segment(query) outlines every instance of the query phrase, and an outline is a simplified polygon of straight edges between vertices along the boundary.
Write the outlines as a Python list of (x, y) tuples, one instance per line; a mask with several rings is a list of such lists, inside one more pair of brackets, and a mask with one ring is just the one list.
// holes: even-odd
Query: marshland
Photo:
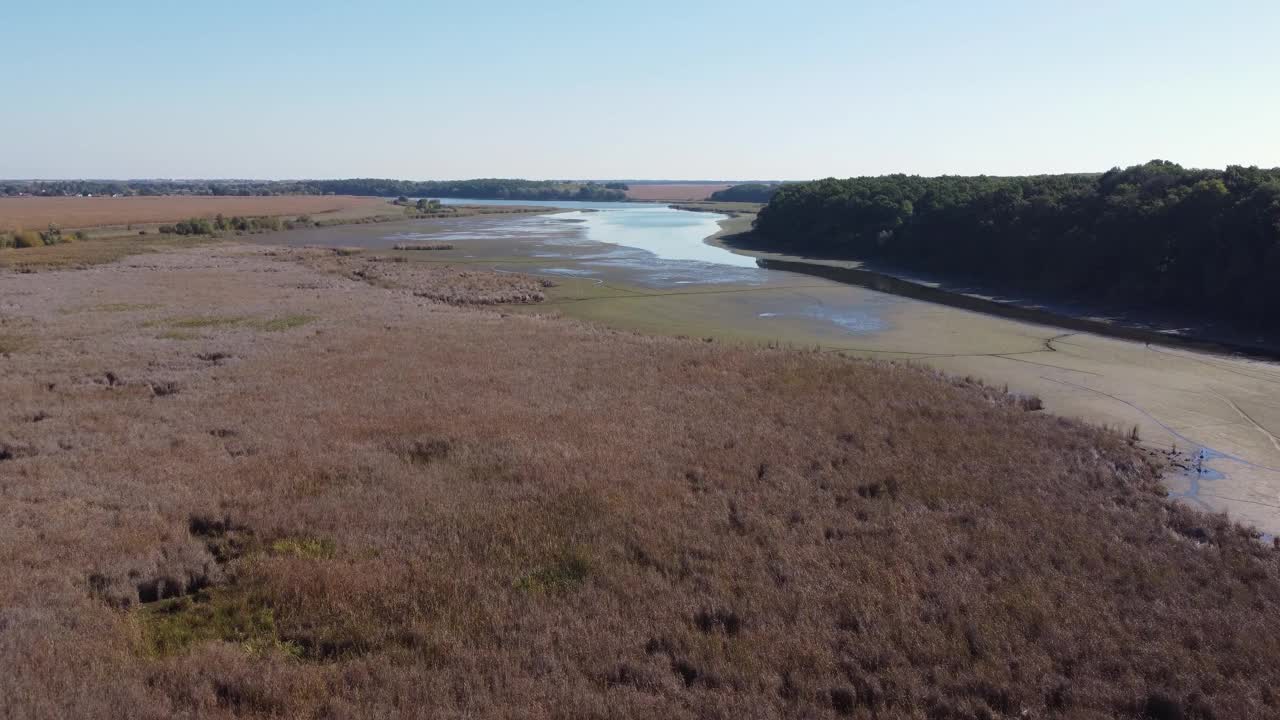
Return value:
[(7, 8), (0, 130), (0, 719), (851, 718), (858, 720), (1268, 720), (1280, 715), (1280, 152), (1276, 93), (1280, 5), (1234, 0), (1214, 4), (880, 3), (560, 3), (171, 3), (17, 3)]
[[(1077, 335), (748, 266), (698, 259), (723, 216), (640, 205), (310, 227), (248, 236), (139, 238), (122, 259), (95, 262), (95, 241), (0, 251), (25, 263), (3, 275), (3, 519), (5, 696), (21, 716), (471, 715), (724, 716), (743, 714), (856, 716), (997, 715), (1023, 712), (1105, 717), (1167, 706), (1234, 716), (1265, 715), (1272, 702), (1277, 556), (1258, 531), (1184, 501), (1174, 444), (1067, 393), (1051, 393), (1005, 365), (1058, 363), (1096, 387), (1196, 380), (1186, 361), (1249, 374), (1236, 361), (1171, 352), (1156, 376), (1124, 341)], [(650, 227), (659, 254), (624, 245), (631, 222)], [(664, 241), (691, 246), (692, 260), (663, 257)], [(1195, 479), (1202, 495), (1241, 478)], [(453, 245), (433, 252), (393, 249), (406, 243)]]

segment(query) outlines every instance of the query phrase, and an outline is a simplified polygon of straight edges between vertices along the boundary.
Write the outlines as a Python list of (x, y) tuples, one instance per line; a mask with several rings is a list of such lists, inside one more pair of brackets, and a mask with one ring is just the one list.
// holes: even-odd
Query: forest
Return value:
[(1005, 291), (1183, 315), (1243, 329), (1276, 329), (1280, 323), (1280, 246), (1280, 169), (1234, 166), (1221, 170), (1189, 169), (1168, 161), (1158, 160), (1105, 173), (1006, 177), (925, 177), (901, 175), (822, 180), (782, 186), (755, 220), (756, 243), (775, 251), (865, 260)]
[(221, 196), (318, 195), (328, 194), (391, 197), (399, 196), (480, 199), (617, 201), (625, 199), (626, 185), (617, 183), (604, 184), (588, 182), (502, 179), (479, 179), (456, 181), (414, 181), (364, 178), (360, 179), (260, 181), (254, 180), (111, 180), (0, 181), (0, 197), (23, 195), (50, 196), (105, 195), (198, 195)]

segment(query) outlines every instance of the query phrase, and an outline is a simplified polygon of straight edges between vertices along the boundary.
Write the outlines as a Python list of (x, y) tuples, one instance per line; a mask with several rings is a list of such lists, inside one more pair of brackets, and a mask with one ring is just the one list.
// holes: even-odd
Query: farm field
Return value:
[(53, 224), (67, 229), (173, 222), (193, 217), (211, 218), (219, 214), (227, 216), (265, 216), (306, 215), (332, 217), (346, 217), (381, 213), (389, 208), (385, 200), (373, 197), (296, 195), (259, 197), (188, 196), (104, 197), (32, 197), (0, 198), (0, 231), (23, 229), (41, 229)]
[(633, 200), (678, 202), (683, 201), (698, 201), (705, 200), (713, 193), (730, 187), (729, 182), (719, 184), (633, 184), (627, 192), (627, 197)]

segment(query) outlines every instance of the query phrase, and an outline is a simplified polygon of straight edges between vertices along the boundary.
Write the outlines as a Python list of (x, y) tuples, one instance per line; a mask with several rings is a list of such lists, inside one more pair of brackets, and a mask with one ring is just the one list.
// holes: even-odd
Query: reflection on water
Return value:
[(703, 240), (719, 231), (718, 222), (728, 217), (720, 214), (682, 211), (663, 206), (651, 206), (639, 209), (631, 209), (579, 214), (585, 221), (587, 237), (594, 241), (645, 250), (663, 260), (690, 261), (737, 267), (757, 268), (755, 258), (736, 254), (722, 248), (708, 244)]

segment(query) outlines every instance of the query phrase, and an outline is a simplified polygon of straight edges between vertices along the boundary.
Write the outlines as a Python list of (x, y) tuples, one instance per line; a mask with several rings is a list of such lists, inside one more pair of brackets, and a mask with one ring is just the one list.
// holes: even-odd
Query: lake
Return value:
[(572, 210), (555, 216), (561, 220), (582, 221), (586, 238), (590, 241), (645, 250), (664, 260), (702, 262), (739, 267), (756, 267), (756, 259), (707, 244), (703, 240), (719, 231), (719, 222), (729, 217), (721, 214), (678, 210), (665, 205), (651, 203), (479, 200), (446, 199), (441, 202), (447, 205), (542, 206)]

